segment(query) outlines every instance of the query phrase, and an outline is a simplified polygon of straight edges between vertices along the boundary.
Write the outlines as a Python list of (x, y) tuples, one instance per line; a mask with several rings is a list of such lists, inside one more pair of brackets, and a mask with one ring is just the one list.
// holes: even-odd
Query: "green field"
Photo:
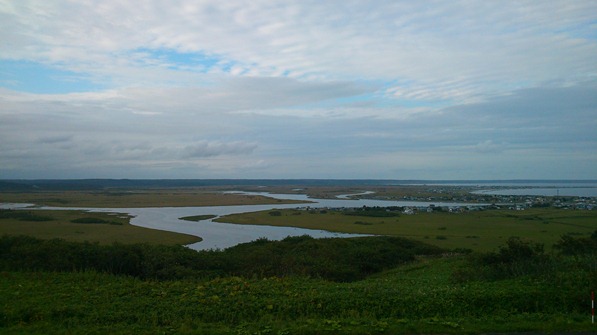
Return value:
[(126, 190), (118, 191), (114, 190), (100, 191), (63, 191), (59, 192), (51, 191), (27, 192), (0, 192), (0, 203), (30, 203), (42, 206), (69, 207), (94, 208), (129, 208), (152, 207), (180, 207), (213, 206), (296, 203), (298, 201), (276, 199), (255, 195), (246, 195), (230, 193), (224, 193), (219, 191), (189, 188), (190, 189), (164, 189), (142, 190)]
[[(31, 220), (23, 218), (0, 217), (0, 235), (25, 235), (43, 239), (61, 238), (70, 241), (87, 242), (97, 242), (101, 244), (111, 244), (115, 242), (131, 244), (136, 243), (142, 243), (176, 245), (194, 243), (200, 241), (200, 238), (190, 235), (157, 230), (134, 226), (129, 224), (130, 218), (127, 214), (91, 212), (72, 210), (20, 210), (16, 211), (1, 211), (6, 212), (14, 212), (31, 213), (37, 217), (47, 218), (45, 220)], [(86, 221), (81, 219), (94, 219), (103, 221), (106, 223), (77, 223), (72, 221)]]
[(446, 248), (467, 248), (479, 251), (490, 251), (505, 243), (508, 238), (513, 236), (530, 239), (542, 243), (549, 247), (565, 234), (577, 236), (587, 236), (597, 229), (597, 211), (575, 211), (547, 208), (545, 209), (529, 209), (524, 211), (502, 210), (490, 210), (461, 213), (436, 212), (411, 215), (401, 215), (397, 217), (378, 217), (351, 215), (346, 215), (341, 212), (328, 210), (276, 210), (282, 215), (273, 215), (268, 211), (264, 211), (229, 215), (217, 219), (216, 221), (240, 224), (286, 226), (351, 233), (398, 236), (410, 238)]

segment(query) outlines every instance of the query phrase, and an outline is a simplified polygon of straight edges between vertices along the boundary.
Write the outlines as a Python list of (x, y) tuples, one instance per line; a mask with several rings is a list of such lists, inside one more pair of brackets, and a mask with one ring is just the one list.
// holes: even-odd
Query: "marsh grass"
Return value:
[[(461, 213), (448, 213), (444, 212), (420, 213), (413, 215), (404, 215), (395, 218), (363, 216), (347, 215), (337, 211), (328, 211), (324, 213), (317, 211), (308, 212), (294, 209), (279, 210), (281, 215), (272, 217), (267, 211), (237, 214), (220, 217), (215, 221), (242, 224), (252, 224), (278, 226), (287, 226), (312, 229), (320, 229), (337, 232), (398, 236), (426, 242), (444, 248), (466, 248), (478, 251), (492, 251), (504, 244), (509, 237), (514, 236), (533, 240), (549, 247), (557, 242), (562, 235), (587, 236), (597, 229), (597, 211), (574, 211), (546, 208), (548, 209), (530, 209), (524, 212), (516, 212), (508, 210), (491, 210)], [(437, 236), (438, 230), (442, 231), (440, 239), (435, 238), (429, 239), (429, 236)], [(355, 222), (365, 222), (368, 224), (355, 224)]]
[(33, 203), (37, 205), (63, 207), (102, 208), (129, 208), (152, 207), (184, 207), (207, 206), (247, 205), (262, 204), (305, 203), (299, 201), (275, 199), (257, 195), (247, 195), (191, 189), (161, 189), (126, 191), (94, 191), (30, 192), (0, 192), (0, 202), (11, 203)]
[[(135, 243), (165, 244), (170, 245), (188, 244), (200, 241), (200, 238), (191, 235), (162, 231), (134, 226), (129, 223), (130, 219), (128, 215), (120, 213), (93, 213), (84, 211), (68, 210), (38, 210), (24, 211), (18, 210), (6, 211), (2, 210), (0, 213), (12, 212), (17, 213), (23, 212), (28, 215), (15, 217), (6, 217), (7, 215), (0, 216), (0, 236), (5, 235), (15, 236), (20, 235), (25, 235), (43, 239), (61, 238), (69, 241), (86, 242), (97, 242), (101, 244), (111, 244), (115, 242), (128, 244)], [(46, 218), (38, 221), (38, 217)], [(100, 220), (104, 224), (98, 224)], [(90, 224), (92, 220), (95, 224)]]

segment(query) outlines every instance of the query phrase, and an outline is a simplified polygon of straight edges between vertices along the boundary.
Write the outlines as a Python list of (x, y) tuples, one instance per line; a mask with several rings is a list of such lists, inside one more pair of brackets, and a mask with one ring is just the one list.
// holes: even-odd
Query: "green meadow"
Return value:
[(42, 206), (96, 208), (129, 208), (152, 207), (178, 207), (211, 206), (245, 205), (264, 204), (298, 203), (298, 201), (277, 199), (256, 195), (245, 195), (230, 193), (226, 193), (216, 190), (206, 190), (199, 188), (184, 188), (180, 189), (134, 189), (90, 191), (49, 191), (27, 192), (0, 192), (0, 203), (32, 203)]
[(449, 249), (466, 248), (478, 251), (492, 251), (503, 245), (508, 238), (513, 236), (532, 240), (542, 243), (549, 247), (559, 240), (562, 235), (587, 236), (597, 229), (597, 211), (568, 210), (549, 208), (532, 208), (524, 211), (504, 210), (489, 210), (460, 213), (438, 212), (422, 212), (412, 215), (400, 214), (396, 216), (379, 217), (354, 213), (347, 214), (341, 211), (325, 210), (300, 210), (292, 209), (235, 214), (218, 218), (216, 221), (243, 224), (281, 226), (288, 226), (312, 229), (321, 229), (336, 232), (397, 236), (406, 237)]
[(174, 245), (189, 244), (202, 240), (194, 236), (139, 227), (130, 224), (130, 217), (126, 214), (114, 213), (91, 212), (75, 210), (20, 210), (16, 211), (0, 210), (0, 236), (5, 235), (15, 236), (20, 235), (30, 236), (42, 239), (51, 239), (58, 238), (70, 241), (81, 242), (96, 242), (101, 244), (124, 243), (128, 244), (141, 243)]

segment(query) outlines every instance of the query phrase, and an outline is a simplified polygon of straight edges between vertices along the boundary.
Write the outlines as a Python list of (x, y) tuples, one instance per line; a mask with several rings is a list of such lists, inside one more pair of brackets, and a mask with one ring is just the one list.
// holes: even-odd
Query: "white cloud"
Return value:
[[(126, 86), (138, 83), (186, 83), (197, 81), (192, 73), (170, 70), (159, 65), (168, 62), (151, 55), (151, 49), (207, 54), (217, 58), (224, 67), (215, 64), (212, 73), (229, 73), (233, 75), (276, 76), (284, 74), (305, 79), (351, 80), (358, 78), (397, 80), (407, 83), (391, 90), (395, 95), (410, 99), (463, 99), (542, 83), (546, 81), (597, 76), (593, 58), (597, 51), (594, 28), (589, 24), (596, 19), (597, 5), (590, 1), (540, 3), (535, 1), (478, 3), (467, 1), (445, 2), (427, 1), (416, 3), (405, 1), (348, 2), (326, 1), (273, 2), (269, 1), (235, 2), (204, 2), (176, 1), (166, 4), (156, 1), (143, 2), (107, 1), (54, 2), (24, 1), (4, 3), (2, 10), (8, 29), (3, 29), (3, 42), (0, 52), (6, 58), (35, 60), (94, 75), (113, 84)], [(148, 50), (140, 60), (138, 49)]]
[[(72, 1), (0, 0), (0, 60), (31, 62), (56, 70), (48, 80), (99, 84), (102, 89), (79, 93), (49, 94), (28, 93), (24, 72), (0, 71), (0, 83), (19, 89), (0, 89), (0, 172), (5, 176), (34, 177), (44, 173), (34, 166), (43, 166), (49, 176), (67, 176), (158, 177), (317, 177), (420, 178), (524, 178), (534, 163), (542, 176), (578, 178), (595, 177), (596, 105), (597, 4), (593, 1), (508, 2), (450, 1), (204, 1)], [(569, 172), (560, 157), (575, 164)]]
[(257, 145), (253, 143), (235, 142), (224, 143), (218, 142), (200, 141), (184, 148), (184, 156), (190, 158), (195, 158), (210, 157), (224, 155), (228, 155), (251, 154), (257, 147)]

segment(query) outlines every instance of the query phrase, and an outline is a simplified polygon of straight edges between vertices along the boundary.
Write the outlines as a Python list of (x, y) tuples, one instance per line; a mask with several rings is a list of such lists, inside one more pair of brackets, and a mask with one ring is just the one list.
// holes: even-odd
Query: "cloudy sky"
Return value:
[(442, 1), (254, 0), (249, 1), (163, 0), (128, 1), (124, 0), (0, 0), (0, 179), (17, 178), (347, 178), (406, 179), (597, 179), (597, 3), (593, 0)]

